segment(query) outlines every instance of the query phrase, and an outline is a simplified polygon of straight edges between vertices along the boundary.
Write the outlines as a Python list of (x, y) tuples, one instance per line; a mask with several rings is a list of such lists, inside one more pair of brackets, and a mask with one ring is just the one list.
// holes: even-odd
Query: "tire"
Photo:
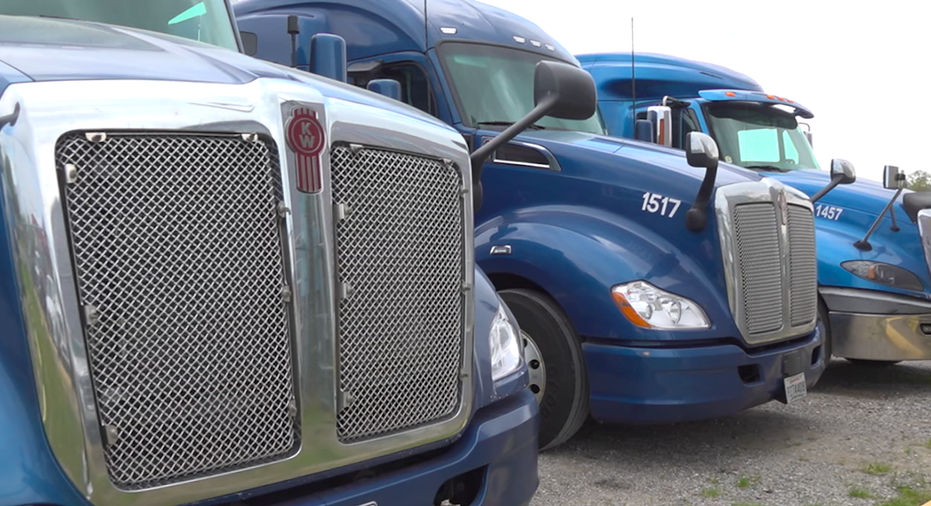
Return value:
[(555, 302), (546, 295), (527, 289), (509, 289), (498, 292), (517, 320), (525, 339), (531, 339), (542, 357), (546, 372), (542, 398), (539, 402), (541, 418), (539, 434), (539, 443), (541, 451), (563, 444), (578, 431), (586, 419), (589, 411), (589, 393), (586, 370), (580, 342), (569, 320)]
[(831, 360), (833, 347), (832, 342), (831, 326), (827, 308), (823, 301), (819, 296), (818, 307), (818, 318), (823, 323), (825, 330), (822, 350), (825, 367), (829, 365)]

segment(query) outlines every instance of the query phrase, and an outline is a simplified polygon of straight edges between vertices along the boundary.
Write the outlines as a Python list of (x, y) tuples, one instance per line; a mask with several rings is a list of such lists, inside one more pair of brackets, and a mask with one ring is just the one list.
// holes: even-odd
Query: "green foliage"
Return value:
[(873, 497), (871, 493), (865, 489), (859, 488), (852, 488), (849, 492), (850, 497), (865, 499), (869, 499)]
[(907, 179), (908, 183), (908, 188), (915, 191), (924, 191), (931, 190), (931, 173), (922, 170), (918, 170), (908, 175)]
[(885, 463), (875, 462), (876, 463), (871, 463), (862, 469), (862, 473), (863, 472), (870, 475), (880, 475), (885, 474), (891, 471), (891, 466)]
[(749, 487), (750, 485), (750, 481), (748, 477), (742, 477), (737, 481), (736, 485), (738, 488), (745, 489)]
[(716, 498), (720, 497), (721, 493), (720, 489), (714, 488), (709, 488), (711, 489), (706, 489), (701, 492), (701, 496), (708, 498)]
[(898, 488), (899, 493), (897, 497), (891, 499), (881, 504), (881, 506), (920, 506), (930, 501), (931, 501), (931, 490), (916, 490), (912, 488), (903, 486)]

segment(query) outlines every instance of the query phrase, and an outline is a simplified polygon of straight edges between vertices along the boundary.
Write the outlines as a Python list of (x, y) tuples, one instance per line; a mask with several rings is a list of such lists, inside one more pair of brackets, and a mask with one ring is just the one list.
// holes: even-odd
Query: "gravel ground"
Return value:
[[(639, 427), (587, 424), (571, 441), (539, 456), (540, 485), (532, 506), (583, 505), (687, 505), (872, 506), (909, 493), (903, 486), (922, 492), (931, 488), (931, 361), (912, 362), (881, 368), (859, 365), (836, 359), (804, 401), (790, 407), (774, 401), (729, 418), (660, 426)], [(921, 497), (893, 505), (920, 504), (931, 497)]]

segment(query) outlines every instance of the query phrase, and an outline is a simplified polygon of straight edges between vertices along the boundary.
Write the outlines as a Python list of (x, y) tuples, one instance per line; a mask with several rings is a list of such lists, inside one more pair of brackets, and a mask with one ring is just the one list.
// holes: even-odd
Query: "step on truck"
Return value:
[[(246, 57), (228, 5), (221, 0), (162, 0), (155, 2), (60, 0), (0, 5), (0, 346), (0, 505), (115, 506), (236, 505), (527, 505), (537, 487), (538, 411), (521, 358), (517, 322), (473, 260), (473, 186), (467, 145), (455, 130), (414, 108), (336, 81)], [(335, 36), (320, 36), (308, 47), (319, 67), (337, 74), (345, 70), (345, 43)], [(558, 97), (558, 75), (539, 90)]]
[[(774, 399), (795, 403), (822, 375), (821, 326), (817, 324), (813, 210), (806, 196), (780, 182), (717, 160), (715, 143), (701, 133), (692, 137), (694, 151), (687, 156), (669, 148), (608, 136), (598, 114), (586, 119), (537, 118), (523, 134), (492, 151), (480, 174), (484, 200), (476, 215), (475, 257), (519, 321), (534, 394), (541, 405), (540, 445), (550, 448), (568, 439), (589, 415), (602, 422), (660, 423), (729, 415)], [(255, 37), (257, 57), (302, 69), (314, 64), (300, 48), (313, 34), (332, 33), (347, 38), (350, 82), (362, 87), (389, 78), (400, 82), (395, 96), (453, 125), (474, 148), (512, 130), (536, 105), (534, 68), (542, 62), (558, 62), (578, 68), (578, 61), (539, 27), (509, 12), (473, 0), (421, 1), (361, 1), (244, 0), (234, 6), (240, 30)]]
[(883, 183), (856, 179), (852, 164), (840, 159), (832, 160), (829, 170), (822, 170), (812, 150), (813, 135), (805, 121), (814, 117), (813, 112), (793, 99), (768, 93), (751, 77), (721, 66), (660, 54), (635, 54), (633, 80), (637, 82), (635, 103), (629, 54), (604, 53), (578, 56), (584, 68), (592, 74), (598, 87), (600, 110), (609, 131), (614, 135), (644, 139), (682, 150), (687, 132), (698, 131), (713, 135), (725, 160), (779, 180), (806, 193), (813, 200), (818, 243), (819, 313), (826, 326), (825, 353), (858, 362), (883, 365), (905, 360), (931, 359), (931, 192), (915, 192), (905, 189), (905, 175), (894, 166), (885, 166)]

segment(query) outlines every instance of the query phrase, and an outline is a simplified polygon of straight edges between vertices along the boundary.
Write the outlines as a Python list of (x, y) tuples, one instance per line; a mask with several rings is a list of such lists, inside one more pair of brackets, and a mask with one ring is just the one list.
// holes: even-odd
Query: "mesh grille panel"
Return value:
[(83, 133), (63, 135), (55, 149), (59, 171), (73, 163), (78, 178), (66, 186), (65, 196), (80, 298), (86, 314), (85, 333), (99, 416), (109, 443), (105, 447), (106, 464), (113, 484), (124, 489), (141, 489), (279, 459), (292, 453), (299, 445), (288, 309), (281, 296), (285, 275), (281, 237), (275, 208), (281, 192), (277, 150), (271, 142), (245, 142), (241, 136), (145, 133), (110, 134), (105, 142), (90, 142)]
[(336, 420), (339, 440), (349, 442), (409, 429), (454, 415), (459, 405), (463, 336), (463, 210), (461, 198), (461, 177), (456, 167), (448, 167), (436, 160), (378, 149), (360, 149), (354, 154), (348, 147), (333, 147), (331, 158), (333, 202), (348, 205), (349, 213), (336, 224), (337, 272), (347, 294), (339, 303), (339, 387), (345, 398)]
[(775, 206), (771, 203), (740, 204), (734, 208), (734, 227), (736, 238), (736, 252), (742, 280), (742, 286), (745, 327), (752, 336), (780, 330), (783, 326), (784, 313), (782, 296), (783, 290), (779, 234)]
[(814, 224), (812, 212), (802, 206), (789, 206), (788, 221), (788, 234), (790, 246), (790, 284), (791, 322), (793, 326), (809, 323), (815, 319), (817, 308), (817, 273)]

